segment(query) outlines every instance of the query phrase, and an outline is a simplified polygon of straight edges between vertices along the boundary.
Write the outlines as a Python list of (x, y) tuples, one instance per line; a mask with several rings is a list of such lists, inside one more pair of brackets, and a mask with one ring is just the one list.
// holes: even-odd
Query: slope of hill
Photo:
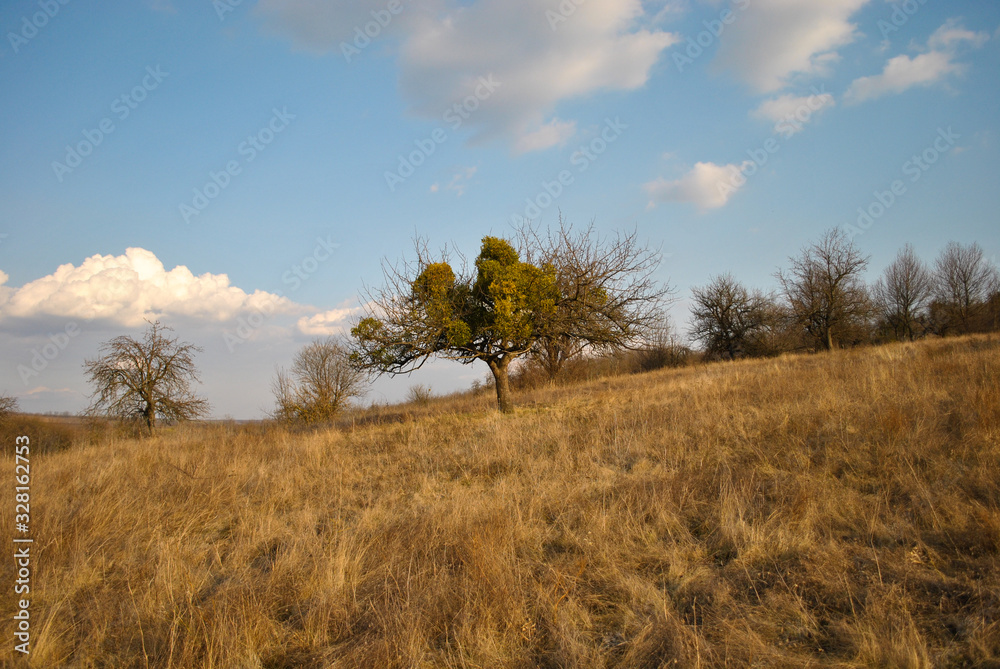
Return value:
[[(520, 395), (518, 412), (506, 417), (489, 410), (489, 397), (462, 401), (401, 422), (301, 434), (263, 426), (192, 426), (140, 441), (117, 439), (40, 456), (32, 463), (35, 579), (32, 597), (32, 665), (39, 667), (803, 667), (1000, 667), (1000, 337), (985, 336), (663, 371)], [(0, 608), (9, 630), (15, 598), (7, 591)], [(5, 585), (16, 578), (9, 558), (0, 569)], [(0, 519), (4, 537), (13, 535), (12, 513)], [(9, 633), (0, 658), (12, 655)]]

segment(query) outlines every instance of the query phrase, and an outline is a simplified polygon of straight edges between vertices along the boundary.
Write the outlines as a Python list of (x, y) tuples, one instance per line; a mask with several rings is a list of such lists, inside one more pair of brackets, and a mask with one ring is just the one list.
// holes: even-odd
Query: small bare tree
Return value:
[(773, 310), (770, 299), (759, 291), (751, 291), (728, 273), (715, 277), (708, 286), (693, 288), (692, 323), (689, 336), (704, 345), (707, 353), (719, 355), (734, 359), (742, 355), (753, 355), (762, 348), (762, 341), (767, 333)]
[(190, 420), (206, 415), (210, 409), (207, 401), (194, 395), (189, 385), (199, 380), (192, 355), (202, 349), (164, 334), (172, 329), (157, 322), (150, 323), (141, 341), (128, 336), (119, 336), (101, 345), (99, 359), (85, 361), (84, 366), (95, 389), (88, 412), (125, 420), (137, 419), (142, 421), (151, 434), (159, 420), (174, 421)]
[(0, 424), (3, 424), (9, 415), (16, 412), (18, 409), (18, 403), (16, 398), (4, 395), (0, 395)]
[(839, 228), (835, 228), (826, 232), (819, 241), (804, 248), (798, 257), (790, 257), (791, 267), (786, 271), (778, 271), (776, 275), (784, 293), (790, 311), (802, 332), (820, 348), (829, 350), (835, 347), (839, 338), (848, 333), (863, 328), (870, 311), (867, 289), (861, 276), (869, 261)]
[(936, 260), (934, 277), (935, 285), (934, 292), (936, 300), (943, 309), (944, 321), (940, 330), (955, 330), (961, 333), (971, 332), (978, 328), (978, 321), (993, 294), (1000, 290), (1000, 276), (996, 267), (985, 256), (981, 247), (976, 243), (966, 246), (951, 241)]
[(893, 263), (884, 270), (883, 274), (873, 287), (873, 299), (874, 305), (882, 321), (893, 333), (896, 338), (913, 340), (918, 333), (922, 313), (929, 303), (933, 290), (933, 277), (924, 264), (915, 254), (912, 245), (907, 244), (897, 255)]
[(329, 422), (348, 406), (350, 400), (364, 395), (365, 374), (351, 363), (349, 350), (335, 336), (309, 343), (296, 354), (290, 373), (280, 369), (271, 387), (277, 401), (272, 415), (275, 419), (287, 422), (320, 423)]

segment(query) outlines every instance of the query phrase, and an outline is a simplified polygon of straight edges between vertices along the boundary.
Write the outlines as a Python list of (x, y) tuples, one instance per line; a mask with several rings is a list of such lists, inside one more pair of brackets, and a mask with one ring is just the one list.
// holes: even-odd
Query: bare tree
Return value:
[(936, 259), (934, 277), (935, 284), (934, 295), (943, 312), (944, 320), (941, 331), (953, 329), (961, 333), (971, 332), (979, 326), (978, 322), (993, 294), (1000, 290), (1000, 276), (996, 267), (984, 255), (982, 248), (976, 243), (966, 246), (951, 241)]
[(276, 399), (276, 405), (272, 414), (277, 420), (311, 423), (329, 422), (346, 408), (351, 399), (363, 396), (365, 374), (351, 363), (349, 350), (335, 336), (309, 343), (296, 354), (290, 374), (280, 369), (271, 386)]
[(194, 395), (189, 385), (199, 380), (192, 355), (202, 349), (165, 335), (172, 329), (157, 322), (150, 323), (141, 341), (128, 336), (119, 336), (101, 345), (99, 359), (85, 361), (84, 366), (95, 389), (88, 412), (94, 414), (103, 414), (120, 419), (140, 419), (152, 434), (158, 420), (175, 421), (191, 420), (206, 415), (210, 409), (207, 401)]
[[(595, 354), (610, 353), (623, 348), (644, 348), (660, 341), (667, 317), (663, 308), (670, 294), (669, 287), (658, 283), (653, 276), (660, 262), (658, 251), (639, 245), (636, 231), (618, 235), (611, 239), (601, 239), (592, 223), (581, 231), (576, 231), (560, 217), (558, 228), (543, 233), (526, 223), (516, 231), (518, 251), (527, 263), (554, 269), (558, 307), (538, 322), (536, 343), (530, 353), (551, 379), (556, 377), (566, 362), (587, 352)], [(625, 331), (631, 334), (623, 339)]]
[(897, 255), (893, 263), (886, 268), (878, 281), (872, 287), (874, 305), (882, 320), (894, 334), (897, 339), (914, 339), (919, 328), (922, 313), (929, 303), (934, 287), (932, 275), (924, 264), (915, 254), (912, 245), (907, 244)]
[(544, 236), (525, 226), (519, 233), (520, 249), (505, 239), (484, 236), (473, 274), (464, 268), (456, 275), (446, 257), (434, 263), (424, 244), (417, 242), (417, 262), (397, 267), (385, 267), (386, 286), (367, 295), (368, 313), (351, 331), (357, 343), (354, 358), (361, 366), (376, 373), (401, 374), (417, 369), (433, 354), (467, 364), (482, 359), (494, 375), (499, 410), (513, 411), (508, 369), (510, 362), (549, 342), (577, 341), (598, 352), (641, 344), (648, 330), (662, 319), (662, 302), (668, 291), (653, 279), (660, 254), (639, 244), (635, 233), (601, 239), (592, 226), (577, 234), (561, 223), (558, 231)]
[(767, 334), (772, 314), (771, 301), (759, 291), (750, 291), (731, 275), (727, 273), (716, 277), (706, 287), (696, 287), (692, 290), (694, 304), (691, 309), (693, 320), (690, 332), (691, 338), (702, 343), (708, 353), (720, 355), (733, 359), (743, 355), (751, 355), (759, 352), (763, 347), (763, 339)]
[(835, 228), (826, 232), (819, 241), (804, 248), (799, 256), (789, 258), (791, 265), (787, 272), (779, 270), (776, 275), (786, 298), (790, 312), (803, 333), (821, 348), (829, 350), (837, 345), (838, 339), (851, 332), (863, 328), (870, 310), (866, 287), (861, 276), (869, 261), (839, 228)]
[(586, 349), (586, 343), (564, 334), (560, 335), (541, 335), (530, 352), (531, 358), (542, 368), (549, 380), (555, 379), (560, 373), (568, 361), (581, 355)]
[(18, 402), (16, 398), (4, 395), (0, 395), (0, 425), (4, 422), (10, 414), (17, 412), (18, 408)]
[(601, 238), (592, 224), (577, 232), (560, 217), (558, 228), (543, 235), (526, 224), (518, 230), (519, 250), (527, 262), (554, 269), (558, 295), (556, 308), (539, 328), (539, 339), (563, 339), (568, 343), (563, 347), (572, 352), (574, 343), (598, 353), (643, 346), (652, 338), (657, 337), (666, 322), (665, 305), (670, 295), (670, 287), (655, 280), (655, 274), (660, 262), (660, 253), (639, 243), (637, 232), (619, 233), (609, 238)]

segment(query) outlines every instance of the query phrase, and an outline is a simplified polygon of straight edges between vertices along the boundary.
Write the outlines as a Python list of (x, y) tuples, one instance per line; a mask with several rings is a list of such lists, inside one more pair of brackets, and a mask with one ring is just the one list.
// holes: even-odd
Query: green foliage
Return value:
[(539, 327), (554, 311), (557, 296), (554, 270), (550, 267), (542, 268), (520, 261), (517, 253), (508, 241), (492, 237), (484, 237), (481, 252), (476, 261), (477, 274), (473, 292), (478, 312), (476, 316), (480, 330), (490, 338), (513, 346), (518, 349), (530, 346), (529, 342), (539, 331)]
[(401, 319), (394, 329), (374, 316), (363, 319), (352, 329), (352, 335), (362, 346), (354, 352), (354, 361), (376, 369), (389, 370), (419, 354), (446, 353), (464, 362), (505, 353), (520, 353), (528, 349), (540, 330), (541, 325), (555, 310), (557, 295), (554, 267), (538, 267), (520, 260), (518, 253), (507, 240), (486, 236), (475, 262), (475, 277), (459, 277), (445, 261), (426, 263), (410, 284), (405, 325)]
[(659, 316), (660, 299), (667, 293), (651, 277), (659, 258), (657, 253), (636, 244), (634, 235), (618, 236), (606, 242), (595, 235), (591, 228), (576, 237), (562, 225), (557, 234), (542, 238), (529, 228), (521, 231), (520, 251), (507, 239), (484, 236), (472, 273), (457, 273), (445, 259), (429, 259), (426, 247), (418, 244), (417, 264), (386, 268), (387, 286), (368, 295), (368, 314), (351, 330), (355, 341), (352, 362), (372, 372), (398, 374), (418, 369), (431, 354), (468, 364), (481, 359), (489, 365), (496, 381), (498, 404), (504, 412), (512, 409), (507, 368), (511, 361), (536, 349), (544, 342), (583, 342), (572, 347), (578, 351), (583, 345), (611, 349), (634, 344)]

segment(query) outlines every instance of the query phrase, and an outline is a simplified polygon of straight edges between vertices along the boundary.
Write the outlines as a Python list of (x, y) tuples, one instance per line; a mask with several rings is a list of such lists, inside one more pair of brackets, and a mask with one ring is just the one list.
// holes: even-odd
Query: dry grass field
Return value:
[[(165, 430), (150, 440), (109, 437), (33, 459), (34, 578), (31, 667), (372, 667), (1000, 667), (1000, 338), (994, 335), (665, 370), (519, 394), (516, 414), (498, 415), (490, 393), (401, 410), (393, 422), (355, 419), (327, 432), (297, 432), (259, 425), (194, 426)], [(8, 591), (0, 603), (5, 630), (0, 663), (12, 665), (14, 596)], [(2, 536), (13, 535), (12, 512), (0, 514)], [(12, 559), (0, 566), (3, 584), (14, 582)]]

